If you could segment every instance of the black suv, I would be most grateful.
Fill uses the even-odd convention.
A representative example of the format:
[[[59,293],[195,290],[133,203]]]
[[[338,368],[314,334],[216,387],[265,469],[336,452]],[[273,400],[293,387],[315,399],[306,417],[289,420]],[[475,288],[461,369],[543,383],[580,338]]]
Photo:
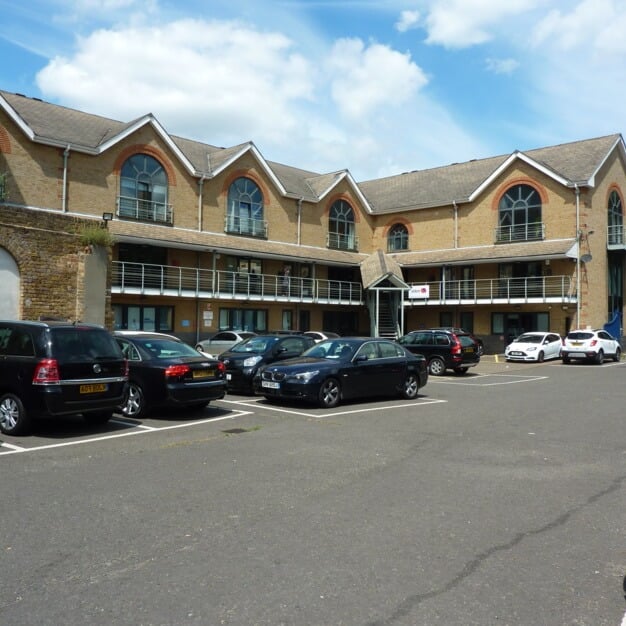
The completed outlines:
[[[227,387],[229,392],[239,392],[245,394],[253,394],[253,379],[260,366],[289,358],[297,357],[310,347],[316,344],[312,338],[299,334],[267,334],[254,336],[240,342],[231,349],[220,354],[217,358],[224,363],[226,370]]]
[[[100,424],[108,421],[117,407],[123,403],[126,391],[128,372],[127,362],[111,333],[99,326],[80,323],[0,320],[0,431],[6,434],[17,435],[27,432],[34,418],[81,414],[90,423]]]
[[[443,375],[447,369],[451,369],[457,374],[465,374],[469,368],[477,365],[480,360],[480,348],[478,342],[469,334],[459,330],[440,329],[412,330],[397,341],[411,352],[424,355],[428,362],[429,373],[435,376]]]

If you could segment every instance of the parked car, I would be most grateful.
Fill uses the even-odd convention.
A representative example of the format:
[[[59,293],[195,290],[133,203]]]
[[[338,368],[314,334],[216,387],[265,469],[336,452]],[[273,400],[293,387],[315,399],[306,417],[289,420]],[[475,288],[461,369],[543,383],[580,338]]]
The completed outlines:
[[[561,356],[562,337],[556,333],[535,331],[523,333],[505,347],[505,357],[507,361],[533,361],[540,362],[551,359],[557,359]]]
[[[477,343],[478,347],[478,353],[481,357],[484,353],[484,345],[483,340],[472,333],[462,328],[456,327],[436,327],[431,330],[447,330],[453,332],[458,336],[463,336],[468,335]]]
[[[256,336],[256,333],[248,331],[224,330],[216,333],[210,337],[199,342],[196,346],[197,350],[208,355],[216,356],[232,347],[241,341],[250,337]]]
[[[303,334],[310,337],[314,339],[316,343],[318,343],[326,339],[338,338],[340,335],[334,332],[330,331],[305,331]]]
[[[15,435],[27,433],[35,418],[53,418],[57,416],[79,414],[89,423],[101,424],[107,422],[124,397],[128,373],[127,363],[118,345],[108,331],[99,326],[70,322],[0,321],[0,431],[6,434]]]
[[[123,353],[128,358],[129,372],[128,392],[119,409],[127,417],[138,418],[143,417],[156,407],[191,408],[200,408],[206,406],[210,401],[223,398],[226,392],[225,370],[223,364],[215,358],[209,358],[200,354],[193,348],[176,337],[159,333],[136,331],[115,331],[114,335]]]
[[[348,399],[399,395],[408,399],[416,398],[419,390],[427,383],[428,375],[426,360],[423,356],[413,354],[392,340],[351,337],[325,340],[316,344],[300,357],[262,366],[254,378],[254,392],[270,399],[292,399],[315,403],[324,408],[331,408]]]
[[[259,368],[263,365],[298,356],[315,344],[314,340],[301,334],[297,335],[267,334],[254,336],[239,343],[230,350],[222,353],[218,357],[225,367],[228,391],[249,394],[253,394],[253,378]]]
[[[444,329],[428,329],[409,332],[397,341],[414,354],[422,354],[427,359],[429,373],[436,376],[443,375],[445,371],[451,369],[457,374],[465,374],[469,368],[477,365],[480,361],[479,346],[471,335]]]
[[[602,329],[579,329],[570,331],[564,339],[561,349],[561,356],[563,364],[569,364],[572,360],[585,361],[592,361],[601,365],[606,357],[610,357],[616,362],[620,360],[621,356],[621,347],[619,341],[613,337],[606,331]]]

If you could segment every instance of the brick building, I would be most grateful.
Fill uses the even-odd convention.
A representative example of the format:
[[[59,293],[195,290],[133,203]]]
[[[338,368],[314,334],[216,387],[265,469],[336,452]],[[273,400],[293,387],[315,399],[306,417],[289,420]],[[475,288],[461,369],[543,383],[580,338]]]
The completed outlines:
[[[87,319],[114,327],[153,329],[174,333],[192,343],[213,331],[227,327],[263,330],[317,328],[349,333],[393,335],[424,326],[464,326],[483,338],[488,349],[499,350],[508,337],[525,330],[553,330],[563,334],[572,326],[601,326],[615,317],[619,326],[623,309],[624,267],[623,193],[626,188],[625,142],[618,134],[357,183],[348,170],[321,174],[266,160],[252,142],[224,149],[169,134],[152,114],[124,123],[0,90],[0,317],[34,318],[42,315]],[[115,242],[110,250],[81,245],[84,226],[103,227],[103,215]]]

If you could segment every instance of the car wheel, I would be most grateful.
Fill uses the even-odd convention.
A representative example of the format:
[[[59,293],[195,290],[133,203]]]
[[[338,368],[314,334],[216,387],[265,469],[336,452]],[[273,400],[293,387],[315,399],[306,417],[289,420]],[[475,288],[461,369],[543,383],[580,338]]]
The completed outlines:
[[[469,368],[467,367],[458,367],[460,368],[456,368],[453,370],[456,375],[462,375],[466,374]]]
[[[341,393],[340,386],[337,380],[333,378],[326,379],[321,386],[318,396],[319,403],[322,408],[333,408],[339,404]]]
[[[125,417],[138,418],[146,415],[148,411],[148,408],[142,388],[138,384],[133,382],[129,382],[127,391],[127,395],[124,403],[121,407],[121,411]]]
[[[568,364],[570,363],[570,359],[566,357],[562,357],[562,360],[563,364]]]
[[[402,392],[402,396],[407,399],[414,399],[418,396],[419,388],[419,382],[417,376],[413,373],[409,373],[405,379]]]
[[[545,361],[544,360],[545,356],[543,351],[540,351],[537,357],[537,362],[541,363]]]
[[[111,419],[112,415],[112,411],[99,411],[95,412],[87,413],[83,415],[84,420],[90,425],[101,425],[107,423]]]
[[[198,351],[204,351],[204,349],[202,345],[201,344],[197,344],[195,348]]]
[[[618,347],[616,350],[614,357],[614,361],[618,363],[621,359],[621,349]]]
[[[12,435],[24,434],[30,427],[31,421],[26,411],[20,398],[13,394],[7,393],[0,398],[0,431],[5,434]]]
[[[599,350],[597,354],[595,359],[595,363],[599,365],[602,365],[604,361],[604,355],[603,350]]]
[[[430,361],[428,366],[429,368],[429,372],[431,375],[438,376],[443,375],[446,369],[444,361],[439,357],[433,357]]]

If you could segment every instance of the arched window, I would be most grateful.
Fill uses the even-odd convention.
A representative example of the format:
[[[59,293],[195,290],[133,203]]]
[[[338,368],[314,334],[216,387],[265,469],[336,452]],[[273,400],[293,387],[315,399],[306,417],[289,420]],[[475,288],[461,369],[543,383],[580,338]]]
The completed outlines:
[[[543,228],[541,210],[541,200],[538,192],[530,186],[525,184],[518,184],[507,190],[500,200],[499,205],[499,222],[497,231],[496,242],[502,242],[543,239]]]
[[[226,232],[254,236],[267,237],[267,225],[264,219],[263,197],[260,189],[254,181],[248,178],[239,177],[231,185],[228,192],[226,226]]]
[[[122,166],[120,181],[119,216],[141,220],[171,223],[172,219],[171,207],[167,204],[168,186],[167,176],[161,163],[151,156],[143,153],[139,153],[128,158]]]
[[[608,244],[624,244],[623,225],[623,215],[621,198],[617,192],[614,190],[609,194],[608,209]]]
[[[400,223],[396,223],[390,228],[387,239],[387,248],[388,252],[408,250],[408,231],[405,225]]]
[[[357,250],[358,242],[355,232],[354,213],[352,208],[348,203],[343,200],[337,200],[331,207],[329,217],[329,230],[328,247],[336,249]]]

